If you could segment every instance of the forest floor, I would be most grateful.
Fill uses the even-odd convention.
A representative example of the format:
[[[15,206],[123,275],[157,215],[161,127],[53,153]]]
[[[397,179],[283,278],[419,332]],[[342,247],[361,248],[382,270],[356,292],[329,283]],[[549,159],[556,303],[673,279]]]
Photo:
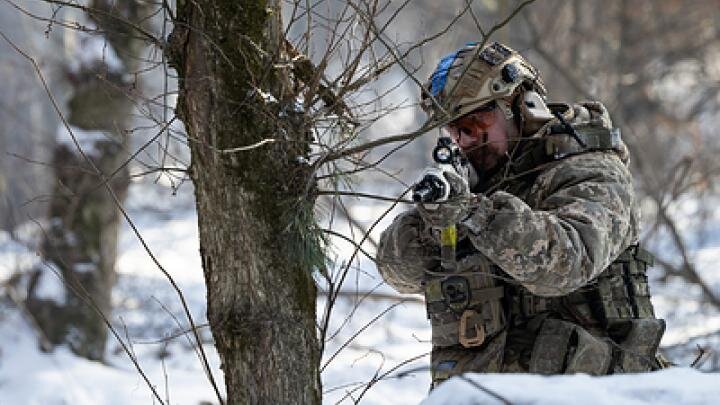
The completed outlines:
[[[663,341],[665,355],[682,366],[657,373],[592,378],[584,375],[547,377],[523,375],[469,375],[466,380],[456,379],[427,396],[430,331],[423,305],[412,299],[402,302],[390,288],[382,284],[369,259],[351,263],[354,270],[343,288],[346,293],[336,302],[328,335],[330,339],[323,360],[324,403],[406,404],[423,402],[429,404],[493,403],[491,391],[513,403],[576,403],[579,397],[594,404],[640,403],[711,403],[720,396],[720,374],[720,360],[716,353],[707,353],[700,371],[686,367],[697,357],[698,349],[720,349],[720,314],[701,302],[698,290],[675,280],[662,285],[653,280],[653,298],[659,315],[667,320],[668,330]],[[123,226],[118,264],[119,280],[112,294],[115,308],[111,318],[117,332],[129,345],[130,351],[165,403],[194,405],[218,403],[196,352],[194,344],[184,332],[188,323],[177,294],[150,259],[128,226]],[[158,403],[115,337],[109,336],[106,359],[103,363],[84,360],[61,347],[50,353],[39,351],[37,333],[26,313],[11,300],[8,293],[0,302],[0,404],[125,404]],[[200,262],[196,219],[190,186],[183,186],[177,196],[171,196],[168,188],[150,183],[133,183],[127,205],[131,218],[160,262],[177,282],[198,325],[215,379],[222,385],[222,373],[205,318],[205,290]],[[36,265],[39,260],[33,249],[0,233],[0,280]],[[712,269],[712,253],[720,258],[714,243],[706,243],[695,250],[703,274],[718,291],[720,275]],[[355,206],[352,212],[368,226],[380,207]],[[351,246],[338,244],[334,250],[339,257],[349,257]],[[354,292],[372,290],[379,294],[365,297]],[[319,313],[327,302],[322,295],[318,300]],[[48,294],[58,294],[58,285],[48,287]],[[18,238],[34,233],[25,229]]]

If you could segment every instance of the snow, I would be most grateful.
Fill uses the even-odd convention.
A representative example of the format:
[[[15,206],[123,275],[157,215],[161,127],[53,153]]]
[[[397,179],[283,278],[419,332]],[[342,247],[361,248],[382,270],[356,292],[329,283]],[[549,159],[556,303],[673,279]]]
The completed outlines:
[[[74,268],[73,268],[75,272],[80,273],[89,273],[97,270],[97,266],[95,263],[87,262],[82,262],[84,263],[79,263],[75,264]]]
[[[256,94],[260,96],[260,97],[266,104],[277,103],[278,101],[274,95],[259,88],[255,87],[253,91],[255,95]],[[251,96],[254,94],[250,94]]]
[[[0,231],[0,283],[7,282],[14,274],[26,271],[36,266],[40,261],[38,255],[30,250],[18,240],[14,240],[7,232]]]
[[[59,276],[61,274],[59,269],[49,263],[45,263],[43,267],[40,270],[40,274],[35,291],[35,296],[39,299],[49,300],[53,301],[59,305],[64,305],[66,302],[66,290]]]
[[[90,70],[97,69],[98,66],[105,66],[109,72],[123,72],[123,63],[108,40],[101,35],[96,35],[80,31],[75,32],[70,32],[66,41],[66,46],[71,54],[68,60],[68,67],[71,72],[79,73],[83,70]],[[90,29],[98,29],[92,22],[85,20],[85,26]]]
[[[98,148],[98,143],[111,141],[110,135],[102,131],[84,130],[77,127],[71,126],[69,130],[63,126],[58,128],[57,138],[57,142],[66,146],[70,152],[79,154],[78,145],[85,155],[89,156],[98,156],[101,152]]]
[[[705,302],[702,291],[698,285],[690,284],[680,278],[672,277],[659,284],[656,279],[663,272],[656,269],[649,271],[655,311],[668,321],[668,327],[662,341],[662,346],[671,346],[687,342],[694,337],[720,331],[720,311]],[[720,277],[715,270],[715,265],[720,259],[720,212],[711,208],[717,206],[717,201],[707,198],[702,203],[686,195],[667,207],[670,214],[676,221],[682,232],[684,240],[688,248],[689,259],[696,267],[705,283],[720,295]],[[679,255],[667,231],[663,230],[657,234],[655,238],[648,240],[646,246],[659,257],[668,262],[676,264],[680,263]]]
[[[34,332],[16,310],[5,307],[0,310],[0,340],[2,351],[0,358],[0,404],[52,405],[71,404],[86,405],[109,404],[154,404],[149,390],[140,377],[127,362],[109,365],[78,358],[66,348],[60,347],[51,354],[45,354],[38,350]],[[178,367],[168,364],[168,389],[172,403],[197,404],[213,398],[211,391],[198,381],[204,378],[199,370]],[[162,362],[153,359],[140,347],[138,353],[146,373],[156,382],[158,389],[164,399],[165,386]]]
[[[455,377],[440,385],[426,400],[422,401],[422,405],[503,404],[498,396],[512,404],[550,404],[557,405],[582,403],[588,405],[643,404],[706,404],[717,403],[720,392],[720,377],[716,374],[706,374],[692,369],[679,367],[652,373],[592,377],[584,374],[569,376],[544,376],[524,374],[466,374],[463,379]]]

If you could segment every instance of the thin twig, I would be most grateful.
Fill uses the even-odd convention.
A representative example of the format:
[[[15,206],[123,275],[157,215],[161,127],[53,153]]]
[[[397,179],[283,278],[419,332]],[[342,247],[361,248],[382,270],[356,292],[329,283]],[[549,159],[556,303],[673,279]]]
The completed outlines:
[[[712,352],[711,348],[706,348],[702,347],[699,345],[697,345],[698,353],[697,357],[695,359],[690,365],[691,368],[694,368],[699,369]]]
[[[375,317],[360,328],[348,339],[329,357],[325,364],[320,367],[320,373],[336,358],[338,354],[342,351],[358,336],[389,312],[404,302],[404,300],[399,302],[394,303],[378,314]]]
[[[471,379],[466,377],[465,375],[459,375],[458,377],[462,380],[472,385],[472,386],[496,399],[505,405],[512,405],[512,402],[511,402],[502,396],[486,387]]]

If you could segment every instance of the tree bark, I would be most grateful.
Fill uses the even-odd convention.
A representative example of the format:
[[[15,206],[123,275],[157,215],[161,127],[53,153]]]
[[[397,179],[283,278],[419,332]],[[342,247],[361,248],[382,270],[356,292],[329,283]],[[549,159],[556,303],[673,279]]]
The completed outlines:
[[[170,58],[180,77],[179,115],[185,124],[192,152],[191,175],[195,188],[202,260],[207,289],[208,316],[225,375],[228,404],[295,403],[319,404],[321,394],[318,368],[320,353],[316,330],[316,289],[311,273],[318,262],[318,244],[314,225],[311,171],[301,158],[308,153],[308,132],[302,111],[298,111],[290,74],[278,61],[284,55],[280,1],[193,0],[179,3],[177,20],[170,41]],[[265,138],[280,140],[247,151],[228,153],[222,151],[253,144]]]

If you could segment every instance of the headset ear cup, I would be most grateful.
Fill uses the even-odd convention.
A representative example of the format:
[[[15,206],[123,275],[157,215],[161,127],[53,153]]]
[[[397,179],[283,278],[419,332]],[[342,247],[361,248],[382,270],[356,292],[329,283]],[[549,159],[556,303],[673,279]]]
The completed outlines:
[[[523,135],[530,135],[536,132],[546,123],[553,118],[553,116],[542,96],[534,90],[527,90],[522,95],[522,99],[519,104],[524,125],[523,130]]]

